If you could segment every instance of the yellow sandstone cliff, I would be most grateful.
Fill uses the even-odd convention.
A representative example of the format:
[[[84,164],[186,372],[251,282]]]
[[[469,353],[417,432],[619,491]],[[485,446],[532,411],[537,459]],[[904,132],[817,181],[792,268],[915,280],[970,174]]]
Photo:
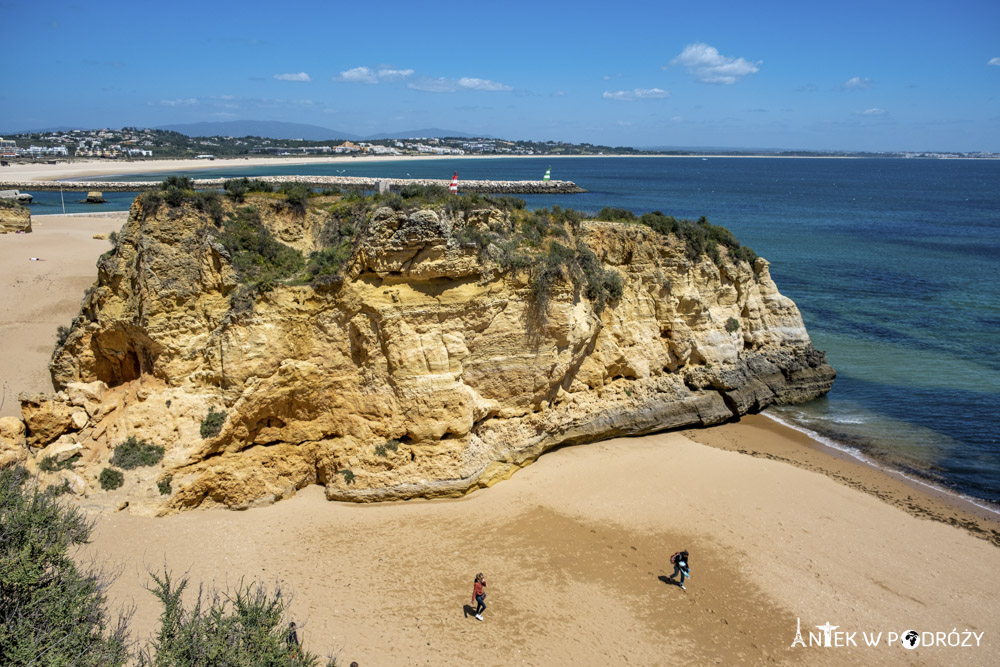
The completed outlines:
[[[139,198],[112,251],[99,261],[99,278],[51,365],[57,395],[21,396],[26,432],[6,424],[8,444],[20,438],[32,448],[30,461],[74,459],[72,467],[42,474],[97,506],[160,514],[213,502],[240,509],[288,497],[307,484],[323,484],[329,499],[367,501],[462,494],[505,478],[552,447],[679,427],[715,424],[771,404],[808,400],[829,391],[835,373],[812,346],[795,303],[779,294],[764,259],[739,261],[721,245],[717,262],[704,253],[692,260],[682,239],[639,224],[577,221],[534,243],[536,254],[553,241],[599,259],[599,275],[620,285],[599,302],[577,276],[583,263],[549,266],[547,291],[539,294],[539,270],[502,259],[509,247],[496,240],[518,235],[516,212],[493,206],[471,211],[442,206],[410,210],[371,206],[358,220],[341,270],[301,284],[285,280],[247,291],[254,267],[234,267],[234,255],[220,239],[220,225],[190,203],[145,205]],[[274,197],[248,198],[273,237],[307,255],[328,246],[335,199],[313,198],[304,214]],[[126,471],[123,487],[105,492],[97,482],[115,447],[133,435],[166,450],[159,464]],[[219,434],[202,438],[201,426],[210,408],[225,415]]]

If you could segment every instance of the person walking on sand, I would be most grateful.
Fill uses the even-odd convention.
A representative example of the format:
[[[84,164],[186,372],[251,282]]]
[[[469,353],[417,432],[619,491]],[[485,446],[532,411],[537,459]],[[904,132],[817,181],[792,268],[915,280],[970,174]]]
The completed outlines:
[[[674,572],[667,578],[673,581],[676,576],[680,573],[680,580],[679,584],[682,589],[686,590],[684,583],[686,577],[690,577],[689,555],[686,549],[676,553],[670,557],[670,561],[674,566]]]
[[[472,600],[477,603],[477,605],[474,616],[478,621],[483,621],[482,613],[486,607],[485,601],[486,591],[485,593],[486,582],[483,573],[478,573],[475,578]]]

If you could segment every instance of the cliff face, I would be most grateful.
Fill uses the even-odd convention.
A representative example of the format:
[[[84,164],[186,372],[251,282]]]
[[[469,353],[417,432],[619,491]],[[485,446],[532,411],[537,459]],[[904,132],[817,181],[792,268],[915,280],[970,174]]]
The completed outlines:
[[[0,203],[0,234],[7,233],[29,233],[32,231],[31,224],[31,216],[30,209],[16,204],[12,205],[5,201]]]
[[[251,270],[239,269],[211,220],[188,205],[146,211],[138,199],[113,251],[100,260],[98,284],[84,299],[82,312],[50,366],[59,396],[22,397],[29,445],[62,444],[61,456],[81,455],[71,483],[98,503],[160,514],[210,502],[240,508],[277,500],[310,483],[324,484],[328,498],[362,501],[461,494],[502,479],[554,446],[686,426],[715,424],[771,404],[809,400],[829,390],[835,373],[812,346],[795,305],[776,291],[765,260],[737,261],[723,249],[720,261],[688,258],[683,241],[637,224],[586,221],[574,226],[571,240],[600,259],[602,275],[620,278],[620,288],[602,309],[566,268],[552,273],[548,292],[539,297],[537,276],[498,260],[498,244],[467,242],[472,230],[513,230],[509,214],[501,210],[401,212],[384,206],[367,215],[339,275],[307,284],[279,284],[248,299],[239,292]],[[306,252],[324,247],[324,212],[313,207],[304,216],[263,197],[255,202],[265,226],[286,243]],[[115,447],[132,434],[166,449],[158,465],[127,472],[124,487],[108,494],[95,481]],[[202,438],[201,425],[210,407],[227,415],[217,435]]]

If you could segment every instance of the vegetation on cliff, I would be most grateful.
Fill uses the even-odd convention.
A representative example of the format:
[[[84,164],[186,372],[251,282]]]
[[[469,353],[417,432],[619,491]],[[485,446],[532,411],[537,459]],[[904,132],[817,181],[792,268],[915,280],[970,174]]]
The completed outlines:
[[[0,198],[0,209],[26,210],[26,207],[23,206],[14,199],[10,198]]]
[[[710,224],[703,216],[698,221],[680,220],[657,211],[639,216],[622,209],[604,208],[595,216],[557,206],[530,211],[523,200],[511,197],[490,197],[473,193],[455,196],[442,186],[407,185],[400,192],[367,196],[330,190],[316,193],[299,184],[272,185],[261,180],[232,179],[224,183],[225,196],[234,203],[226,214],[218,192],[196,192],[190,179],[170,176],[159,189],[141,194],[146,215],[154,214],[162,203],[176,207],[188,202],[219,225],[218,240],[227,250],[242,285],[231,298],[237,312],[248,310],[255,296],[283,283],[320,286],[335,283],[375,212],[384,207],[406,214],[428,209],[457,221],[455,235],[457,242],[477,247],[481,260],[509,273],[522,273],[530,279],[530,292],[539,311],[544,313],[552,287],[561,281],[568,281],[576,293],[586,296],[598,314],[623,294],[622,277],[606,267],[582,239],[582,223],[587,220],[602,220],[642,225],[684,244],[686,258],[694,262],[704,254],[721,266],[723,247],[732,259],[752,264],[757,254],[741,244],[728,229]],[[259,204],[264,201],[276,202],[298,216],[313,212],[324,216],[323,247],[308,256],[278,240],[261,219]],[[481,211],[498,211],[501,216],[480,216]],[[255,206],[253,196],[261,198]]]

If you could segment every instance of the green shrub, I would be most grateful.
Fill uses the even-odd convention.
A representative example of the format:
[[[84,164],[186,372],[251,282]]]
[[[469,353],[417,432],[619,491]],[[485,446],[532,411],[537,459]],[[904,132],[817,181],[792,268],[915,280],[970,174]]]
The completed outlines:
[[[726,332],[733,333],[740,328],[740,324],[738,320],[733,317],[729,317],[725,325]]]
[[[170,185],[163,190],[163,199],[170,207],[178,207],[184,203],[186,196],[186,191],[176,186]]]
[[[348,241],[341,241],[338,245],[330,247],[311,253],[306,265],[306,280],[311,282],[323,277],[337,275],[351,254],[351,250]]]
[[[635,214],[631,211],[619,208],[611,207],[604,207],[597,215],[595,219],[609,221],[617,221],[632,222],[637,220]]]
[[[157,190],[144,191],[140,196],[140,200],[142,204],[144,215],[149,216],[154,215],[163,202],[163,196],[161,191]]]
[[[165,190],[169,188],[176,188],[180,190],[194,190],[194,181],[189,177],[174,175],[170,175],[161,184],[161,189]]]
[[[220,195],[217,191],[211,190],[195,193],[193,201],[196,209],[204,213],[217,225],[221,223],[225,214]]]
[[[400,211],[408,209],[413,207],[408,207],[401,194],[391,192],[386,194],[378,194],[374,195],[375,202],[380,206],[385,206],[391,208],[396,211]]]
[[[26,665],[98,667],[123,665],[127,663],[129,641],[126,617],[110,618],[105,593],[111,583],[105,572],[79,566],[70,553],[72,548],[87,543],[93,527],[80,510],[57,499],[62,491],[40,492],[22,467],[13,467],[0,471],[0,663],[7,665]]]
[[[139,467],[155,465],[163,458],[164,447],[150,444],[133,436],[129,436],[123,443],[114,448],[109,464],[128,470]]]
[[[267,181],[259,179],[249,179],[247,184],[248,192],[269,193],[274,192],[274,185]]]
[[[113,468],[107,467],[102,470],[102,471],[99,477],[99,482],[102,489],[108,491],[116,489],[122,486],[124,482],[124,476],[122,472]]]
[[[286,195],[285,204],[297,213],[303,213],[307,210],[308,201],[311,191],[307,186],[295,183],[283,183],[278,191]]]
[[[49,456],[43,458],[39,463],[40,470],[47,472],[52,472],[67,469],[71,469],[81,458],[81,454],[75,454],[62,461],[58,461],[55,457]]]
[[[248,178],[244,177],[243,178],[231,179],[224,181],[223,187],[227,196],[239,203],[243,202],[248,191],[250,182]]]
[[[63,479],[62,484],[58,485],[48,485],[43,493],[51,497],[56,497],[64,495],[71,492],[71,488],[67,479]]]
[[[241,582],[234,590],[204,594],[200,589],[189,609],[181,602],[189,581],[185,578],[174,581],[168,571],[161,574],[149,573],[155,584],[149,589],[161,603],[160,627],[150,646],[140,653],[139,664],[157,667],[199,667],[203,665],[272,667],[313,666],[318,664],[317,656],[296,647],[297,658],[291,656],[291,647],[287,642],[286,599],[278,588],[272,593],[257,585],[246,585]]]
[[[430,203],[439,202],[447,198],[450,194],[448,188],[437,184],[423,185],[410,183],[402,187],[399,192],[400,196],[405,199],[420,199]]]
[[[533,268],[533,276],[531,286],[533,298],[543,312],[546,308],[548,296],[552,286],[563,276],[564,268],[568,270],[570,261],[575,258],[575,251],[555,241],[549,242],[548,251],[542,261],[537,263]]]
[[[346,484],[353,484],[355,480],[355,475],[352,470],[348,469],[345,469],[338,471],[344,477]]]
[[[387,449],[385,444],[380,444],[375,446],[375,455],[382,457],[387,457]]]
[[[389,450],[394,452],[398,450],[399,446],[402,443],[397,439],[390,439],[384,444],[385,448]]]
[[[211,438],[216,436],[220,433],[226,418],[226,413],[223,411],[216,411],[214,406],[210,406],[209,410],[206,416],[203,420],[200,427],[200,434],[203,439]]]
[[[261,223],[259,214],[254,207],[248,206],[240,209],[223,221],[223,230],[219,237],[220,242],[229,251],[232,264],[242,282],[252,286],[256,291],[265,292],[270,290],[278,283],[294,276],[302,270],[305,263],[301,252],[279,242],[269,230]]]
[[[721,265],[722,259],[719,246],[725,247],[735,262],[746,261],[752,265],[757,256],[751,249],[741,245],[729,229],[710,224],[703,215],[697,221],[679,220],[656,211],[642,215],[637,221],[663,235],[675,234],[685,242],[685,256],[694,263],[703,255],[708,255],[716,265]],[[621,211],[619,209],[603,209],[599,217],[607,212]],[[617,220],[625,219],[618,216]]]
[[[169,495],[172,490],[172,475],[167,475],[167,476],[157,481],[157,485],[160,495]]]

